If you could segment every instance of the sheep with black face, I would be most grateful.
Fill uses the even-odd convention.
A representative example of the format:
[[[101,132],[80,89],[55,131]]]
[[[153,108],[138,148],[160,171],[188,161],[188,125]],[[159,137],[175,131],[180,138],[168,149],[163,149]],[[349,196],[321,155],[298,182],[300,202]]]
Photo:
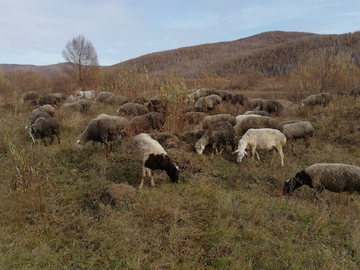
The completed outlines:
[[[143,189],[144,180],[147,174],[151,179],[151,186],[154,187],[155,185],[153,175],[153,170],[161,170],[165,171],[174,184],[178,182],[179,174],[179,169],[171,159],[163,148],[158,141],[152,139],[150,135],[145,133],[141,133],[133,137],[133,142],[135,153],[142,162],[142,180],[139,189]]]
[[[315,190],[314,197],[319,200],[324,201],[317,195],[325,189],[337,193],[347,192],[352,201],[352,194],[356,192],[360,195],[360,167],[351,165],[336,163],[316,163],[297,173],[293,178],[289,179],[284,183],[283,194],[286,195],[291,196],[295,190],[304,185],[306,185]]]

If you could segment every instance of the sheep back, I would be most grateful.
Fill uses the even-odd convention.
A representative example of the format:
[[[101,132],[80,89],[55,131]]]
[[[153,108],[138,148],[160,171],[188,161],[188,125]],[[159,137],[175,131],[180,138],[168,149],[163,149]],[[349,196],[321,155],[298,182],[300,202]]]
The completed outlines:
[[[202,97],[195,103],[195,107],[200,107],[208,109],[206,110],[211,110],[215,108],[215,106],[220,104],[222,100],[221,97],[215,94],[207,96],[203,97]]]
[[[314,129],[310,122],[306,121],[300,121],[289,124],[283,125],[284,130],[283,131],[284,135],[286,136],[288,140],[294,140],[304,138],[312,137],[314,133]]]
[[[149,113],[149,111],[145,105],[137,103],[126,103],[118,108],[117,111],[117,115],[121,116],[122,115],[132,115],[136,116],[143,115]]]
[[[165,121],[165,119],[163,115],[157,112],[153,112],[134,117],[130,122],[129,125],[132,131],[136,134],[137,134],[150,131],[152,129],[157,130],[161,130],[162,127]]]
[[[208,129],[211,126],[218,123],[223,122],[228,122],[232,125],[234,126],[236,125],[236,121],[235,117],[229,114],[216,114],[218,115],[213,115],[207,116],[202,120],[201,124],[201,128],[204,130]]]
[[[277,120],[273,118],[269,117],[260,117],[250,116],[252,117],[248,117],[241,121],[241,123],[236,125],[235,127],[235,131],[236,137],[240,137],[244,134],[250,129],[254,129],[267,128],[279,130],[281,132],[283,132],[283,125]]]

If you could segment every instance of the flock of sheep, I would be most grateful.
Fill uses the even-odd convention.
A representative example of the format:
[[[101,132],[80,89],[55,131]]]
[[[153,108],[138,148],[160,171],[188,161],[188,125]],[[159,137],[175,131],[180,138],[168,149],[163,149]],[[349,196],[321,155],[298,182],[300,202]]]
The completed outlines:
[[[250,157],[260,159],[258,150],[272,151],[274,156],[279,153],[281,166],[284,166],[284,160],[283,147],[287,142],[291,144],[291,152],[295,140],[304,139],[306,148],[310,146],[310,139],[314,133],[314,129],[310,122],[297,120],[285,121],[281,122],[270,115],[280,115],[284,108],[281,102],[274,100],[250,99],[240,94],[232,94],[227,90],[204,89],[188,90],[187,101],[191,105],[182,110],[182,120],[191,124],[199,124],[200,129],[196,135],[201,138],[194,145],[197,154],[202,154],[207,144],[212,147],[211,156],[221,154],[227,145],[231,146],[233,154],[237,154],[237,162],[241,162],[250,148]],[[142,179],[139,189],[143,188],[144,180],[147,174],[151,179],[151,186],[155,186],[153,175],[154,170],[164,170],[174,183],[178,181],[179,175],[179,169],[158,141],[152,138],[148,133],[154,130],[161,130],[164,124],[167,105],[167,100],[158,96],[148,100],[142,97],[137,98],[131,101],[126,97],[108,92],[102,92],[95,97],[95,91],[80,91],[76,97],[71,96],[73,102],[61,104],[61,110],[65,112],[75,111],[84,112],[88,111],[92,104],[100,102],[119,106],[116,112],[117,116],[102,114],[91,120],[86,128],[76,139],[76,148],[81,149],[88,141],[99,142],[105,145],[107,156],[112,150],[112,143],[126,136],[133,136],[134,151],[142,163]],[[360,167],[343,164],[315,164],[300,172],[284,183],[283,191],[284,195],[292,195],[293,191],[303,185],[307,185],[315,190],[314,198],[320,199],[317,195],[325,189],[334,192],[360,192]],[[45,138],[50,137],[50,145],[56,136],[60,145],[60,123],[53,117],[55,112],[54,106],[59,106],[65,99],[63,95],[56,93],[40,96],[33,92],[23,94],[22,101],[41,106],[32,112],[26,126],[33,137],[42,139],[47,147]],[[239,104],[250,110],[243,114],[235,116],[228,114],[207,114],[222,102]],[[298,107],[313,107],[318,105],[325,106],[330,102],[332,96],[327,93],[320,93],[309,97],[299,102]]]

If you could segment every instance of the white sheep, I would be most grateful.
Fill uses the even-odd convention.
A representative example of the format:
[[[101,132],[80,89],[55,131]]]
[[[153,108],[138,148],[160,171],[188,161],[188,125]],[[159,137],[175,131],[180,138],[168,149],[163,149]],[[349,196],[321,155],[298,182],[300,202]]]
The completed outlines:
[[[206,145],[212,145],[212,151],[211,158],[214,154],[221,154],[223,150],[223,146],[229,143],[234,151],[235,147],[234,139],[235,131],[233,125],[228,122],[222,122],[211,126],[207,129],[200,139],[195,143],[195,148],[198,154],[202,154],[203,150],[205,149]],[[220,152],[217,151],[216,146],[220,146],[221,149]]]
[[[306,148],[310,147],[311,141],[310,142],[310,137],[312,137],[314,133],[314,129],[310,122],[306,121],[299,121],[292,123],[283,125],[284,130],[283,131],[284,135],[286,136],[287,140],[291,142],[291,150],[293,150],[295,140],[302,139],[304,139]]]
[[[95,98],[95,94],[96,95],[94,90],[88,90],[84,91],[80,91],[75,95],[78,97],[85,99],[93,99]]]
[[[254,160],[255,152],[259,161],[260,159],[258,154],[255,149],[260,149],[264,150],[273,151],[273,160],[277,151],[281,158],[281,166],[285,165],[284,164],[284,156],[282,148],[286,143],[286,138],[284,134],[278,130],[274,129],[266,128],[260,129],[250,129],[243,135],[238,144],[238,149],[233,153],[237,153],[237,162],[241,162],[244,156],[247,155],[246,149],[250,148],[252,151],[251,153]]]
[[[142,180],[139,189],[143,189],[144,180],[147,174],[151,179],[151,186],[154,187],[155,185],[153,175],[153,170],[164,170],[171,179],[173,183],[177,183],[179,176],[179,169],[171,159],[163,148],[158,141],[152,139],[150,135],[145,133],[137,134],[133,139],[133,143],[135,152],[139,159],[142,160]]]
[[[352,201],[352,195],[355,191],[360,195],[360,167],[351,165],[336,163],[316,163],[297,173],[293,178],[289,179],[284,183],[283,194],[291,196],[293,192],[301,186],[306,185],[315,190],[314,197],[319,200],[324,201],[318,196],[324,189],[337,193],[347,192]]]

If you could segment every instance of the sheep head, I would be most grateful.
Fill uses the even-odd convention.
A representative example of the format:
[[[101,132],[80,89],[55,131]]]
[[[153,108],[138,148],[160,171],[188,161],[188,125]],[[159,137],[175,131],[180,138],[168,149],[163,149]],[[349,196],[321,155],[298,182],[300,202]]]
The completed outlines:
[[[243,157],[247,155],[247,152],[245,150],[241,150],[239,149],[235,151],[234,150],[233,154],[237,153],[237,161],[238,163],[242,161]]]
[[[206,145],[204,144],[199,140],[200,141],[196,142],[195,147],[197,154],[200,154],[201,155],[203,151],[204,150]]]
[[[78,138],[76,142],[76,149],[81,150],[83,148],[84,144],[84,142],[80,139]]]

